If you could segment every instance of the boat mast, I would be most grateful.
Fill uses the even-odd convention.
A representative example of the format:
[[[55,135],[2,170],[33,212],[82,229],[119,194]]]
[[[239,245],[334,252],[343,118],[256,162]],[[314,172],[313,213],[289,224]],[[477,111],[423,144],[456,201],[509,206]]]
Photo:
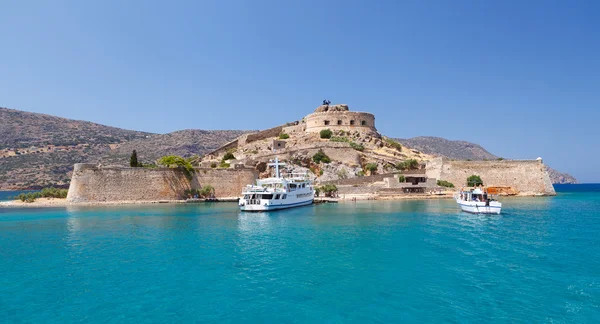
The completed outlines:
[[[286,164],[284,163],[280,163],[278,159],[278,157],[277,155],[273,163],[270,163],[267,165],[271,166],[275,166],[276,170],[275,178],[280,178],[280,173],[279,168],[280,164],[282,166]]]

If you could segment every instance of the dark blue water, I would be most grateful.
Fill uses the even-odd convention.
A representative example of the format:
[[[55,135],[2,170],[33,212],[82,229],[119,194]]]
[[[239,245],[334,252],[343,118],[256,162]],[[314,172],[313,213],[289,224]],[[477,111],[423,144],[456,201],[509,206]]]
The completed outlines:
[[[253,323],[276,322],[528,322],[587,323],[600,320],[600,194],[593,192],[570,192],[547,198],[520,198],[502,199],[505,207],[501,216],[482,216],[460,213],[450,200],[351,203],[320,205],[265,214],[239,213],[235,204],[179,205],[157,205],[138,207],[0,210],[0,318],[6,322],[78,322],[95,323],[118,322],[154,323],[177,322],[234,322]]]
[[[13,200],[17,198],[15,197],[22,193],[34,192],[34,190],[25,190],[23,191],[0,191],[0,201]]]

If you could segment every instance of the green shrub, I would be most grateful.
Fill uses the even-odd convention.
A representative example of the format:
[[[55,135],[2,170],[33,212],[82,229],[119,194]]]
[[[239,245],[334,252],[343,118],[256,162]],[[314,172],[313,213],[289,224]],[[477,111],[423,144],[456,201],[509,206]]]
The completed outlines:
[[[378,167],[377,163],[369,163],[365,166],[365,170],[372,172],[373,172],[377,171]]]
[[[342,136],[335,136],[330,138],[330,141],[335,142],[349,142],[351,141],[347,138]]]
[[[350,144],[351,148],[352,148],[359,151],[364,151],[364,146],[360,144],[354,143],[356,142],[351,142]]]
[[[235,159],[235,157],[232,152],[227,152],[223,157],[223,161]]]
[[[338,190],[338,189],[335,185],[331,184],[327,184],[323,186],[322,185],[321,190],[325,196],[330,197],[334,196],[334,195]]]
[[[359,177],[361,177],[365,176],[365,175],[364,171],[360,170],[362,171],[358,171],[356,175]]]
[[[316,163],[322,163],[320,162],[326,163],[330,163],[331,161],[331,159],[320,149],[313,157],[313,161]]]
[[[496,159],[498,160],[496,161],[501,161],[505,159],[501,157],[500,157]]]
[[[50,198],[66,198],[68,193],[68,189],[59,189],[52,187],[46,187],[48,188],[43,188],[39,193],[39,197]]]
[[[437,185],[440,186],[449,188],[453,188],[455,187],[454,184],[451,183],[445,180],[437,180]]]
[[[217,163],[216,162],[212,162],[210,165],[211,168],[216,168],[217,167]]]
[[[325,139],[330,139],[332,136],[332,131],[329,129],[325,129],[320,131],[320,138]]]
[[[319,176],[322,176],[324,174],[324,170],[322,169],[320,169],[319,174]]]
[[[285,133],[281,133],[279,136],[279,139],[286,140],[284,139],[289,139],[290,136],[289,135]]]
[[[187,160],[182,157],[173,155],[163,156],[158,160],[158,164],[171,168],[182,168],[188,180],[191,180],[195,171],[191,163]]]
[[[416,169],[419,167],[419,163],[417,160],[413,159],[409,159],[403,162],[399,162],[396,164],[396,168],[399,170],[409,170]]]
[[[404,175],[399,175],[398,179],[400,183],[404,183],[406,180]]]
[[[471,175],[471,176],[467,178],[467,185],[471,187],[480,186],[478,185],[483,185],[483,182],[479,175]]]
[[[398,142],[397,141],[390,138],[386,138],[385,141],[387,145],[399,151],[402,151],[402,145]]]
[[[205,185],[198,192],[200,196],[205,198],[209,198],[214,196],[215,188],[210,185]]]
[[[219,166],[219,168],[229,168],[230,166],[230,164],[224,161],[222,161]]]
[[[315,194],[318,198],[319,197],[321,190],[321,189],[317,187],[315,188],[314,189]]]

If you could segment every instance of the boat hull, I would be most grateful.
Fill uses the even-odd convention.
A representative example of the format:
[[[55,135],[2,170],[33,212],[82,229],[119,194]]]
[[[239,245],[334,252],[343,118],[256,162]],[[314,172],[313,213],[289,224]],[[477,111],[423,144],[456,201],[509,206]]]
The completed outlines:
[[[484,202],[471,202],[457,201],[458,204],[463,212],[466,212],[476,214],[501,214],[501,203],[492,203],[488,205]]]
[[[248,204],[240,205],[240,210],[242,211],[255,212],[259,212],[279,210],[292,208],[305,206],[309,205],[313,203],[313,199],[309,199],[311,200],[297,202],[293,203],[283,204]]]

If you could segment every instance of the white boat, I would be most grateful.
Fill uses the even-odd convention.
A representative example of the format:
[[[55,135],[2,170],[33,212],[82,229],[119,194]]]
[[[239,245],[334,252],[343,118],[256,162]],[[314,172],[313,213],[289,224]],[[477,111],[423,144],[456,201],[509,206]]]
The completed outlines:
[[[476,188],[471,190],[463,190],[455,194],[455,198],[462,211],[471,213],[480,214],[500,214],[501,212],[502,204],[493,197],[493,195],[487,193],[486,191],[479,188]]]
[[[257,180],[256,185],[247,185],[242,191],[242,196],[239,201],[239,206],[242,211],[269,211],[303,206],[312,204],[314,199],[314,189],[311,181],[306,173],[292,173],[282,176],[280,174],[279,167],[285,165],[276,158],[274,162],[267,165],[271,166],[275,166],[275,177]]]

